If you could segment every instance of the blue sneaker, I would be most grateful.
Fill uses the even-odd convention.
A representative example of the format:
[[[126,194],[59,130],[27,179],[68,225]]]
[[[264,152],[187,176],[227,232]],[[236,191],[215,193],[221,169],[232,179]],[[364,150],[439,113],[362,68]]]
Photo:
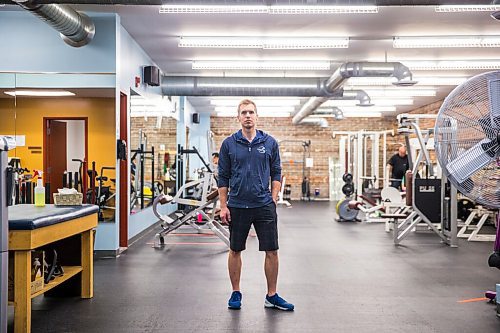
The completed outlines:
[[[228,302],[228,308],[231,309],[237,310],[241,309],[241,305],[242,295],[240,291],[233,291],[230,298]]]
[[[294,305],[281,298],[277,293],[271,297],[267,296],[266,294],[265,304],[264,304],[266,308],[275,308],[286,311],[293,311],[294,309]]]

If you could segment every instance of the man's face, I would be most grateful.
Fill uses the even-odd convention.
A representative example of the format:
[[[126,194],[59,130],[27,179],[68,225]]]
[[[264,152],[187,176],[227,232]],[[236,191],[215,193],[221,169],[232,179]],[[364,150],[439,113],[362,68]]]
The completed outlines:
[[[239,112],[238,119],[244,129],[251,129],[255,127],[257,119],[257,115],[254,104],[245,104],[240,106]]]
[[[400,147],[398,151],[399,155],[402,157],[406,156],[406,148],[404,147]]]
[[[215,156],[213,156],[213,164],[217,165],[218,163],[219,157]]]

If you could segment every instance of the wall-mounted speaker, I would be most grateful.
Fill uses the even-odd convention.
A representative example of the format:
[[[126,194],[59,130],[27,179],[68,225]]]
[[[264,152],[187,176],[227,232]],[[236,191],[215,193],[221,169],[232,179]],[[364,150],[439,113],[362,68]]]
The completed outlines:
[[[160,70],[158,67],[154,66],[144,66],[143,71],[143,81],[147,84],[151,86],[159,86],[161,82],[160,81]]]
[[[199,124],[200,122],[200,114],[198,113],[193,113],[192,116],[192,122],[196,124]]]

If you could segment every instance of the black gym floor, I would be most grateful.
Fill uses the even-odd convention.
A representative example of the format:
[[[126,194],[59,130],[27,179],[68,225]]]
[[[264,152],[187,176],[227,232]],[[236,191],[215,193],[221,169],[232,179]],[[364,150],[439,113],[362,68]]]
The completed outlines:
[[[225,245],[215,236],[185,235],[193,230],[189,228],[179,230],[184,234],[167,236],[165,249],[152,249],[153,232],[148,233],[118,258],[95,260],[95,286],[93,299],[39,297],[33,300],[32,332],[338,332],[500,332],[500,321],[495,314],[495,306],[484,301],[460,302],[483,297],[485,290],[492,289],[500,282],[500,271],[487,267],[487,259],[493,247],[492,242],[468,242],[460,239],[460,248],[453,249],[440,244],[438,236],[430,234],[410,234],[398,248],[394,246],[390,234],[384,233],[384,224],[339,223],[334,221],[334,204],[327,202],[296,203],[290,208],[279,208],[280,242],[280,271],[278,292],[297,307],[293,313],[264,308],[265,284],[263,269],[263,254],[257,251],[257,238],[249,237],[243,257],[242,291],[244,304],[240,311],[227,310],[227,300],[231,291],[226,269],[227,253]],[[9,324],[12,329],[12,307]]]

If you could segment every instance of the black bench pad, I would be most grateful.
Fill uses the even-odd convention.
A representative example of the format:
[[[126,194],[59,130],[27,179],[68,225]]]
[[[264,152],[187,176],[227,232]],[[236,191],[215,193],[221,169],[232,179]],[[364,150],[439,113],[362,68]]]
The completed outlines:
[[[78,218],[97,213],[99,207],[95,205],[85,204],[81,206],[56,206],[52,204],[48,204],[44,207],[35,207],[34,205],[26,204],[21,204],[8,207],[9,230],[32,230]]]

